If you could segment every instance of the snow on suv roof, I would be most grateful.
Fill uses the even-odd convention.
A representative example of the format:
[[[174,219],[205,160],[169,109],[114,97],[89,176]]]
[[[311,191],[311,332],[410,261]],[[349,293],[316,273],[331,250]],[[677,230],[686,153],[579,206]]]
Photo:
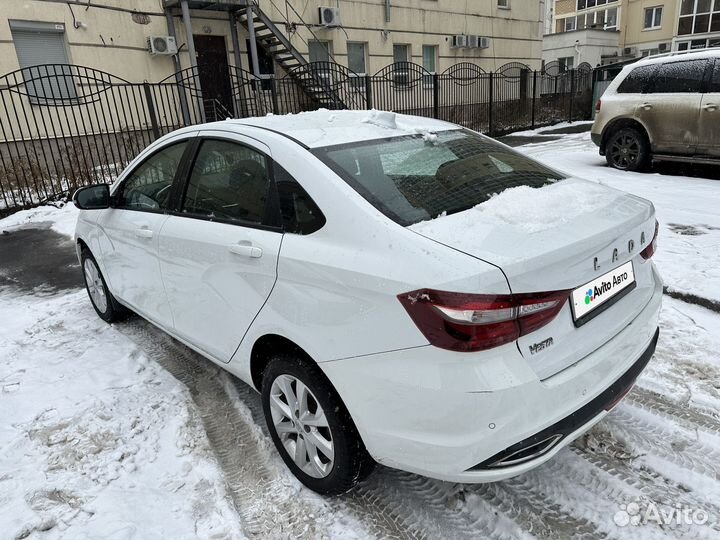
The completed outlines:
[[[332,111],[325,109],[284,115],[270,115],[263,117],[254,117],[234,120],[230,119],[216,124],[223,124],[227,127],[238,125],[246,125],[269,129],[284,134],[312,148],[369,140],[458,129],[456,125],[443,121],[375,110],[368,111],[340,110]]]
[[[648,65],[680,61],[704,59],[720,58],[720,48],[712,48],[688,53],[682,52],[678,54],[674,53],[657,55],[642,59],[631,65],[633,68],[642,65]]]

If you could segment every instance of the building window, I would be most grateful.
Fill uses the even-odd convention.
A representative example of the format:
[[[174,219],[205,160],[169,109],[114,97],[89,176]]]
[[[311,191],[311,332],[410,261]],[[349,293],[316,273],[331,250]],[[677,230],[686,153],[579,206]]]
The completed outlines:
[[[678,51],[694,50],[703,49],[709,47],[720,47],[720,39],[716,38],[711,38],[709,39],[703,39],[687,41],[679,42],[678,41],[677,48]]]
[[[75,86],[69,66],[69,62],[65,44],[64,34],[65,28],[64,24],[23,21],[9,21],[12,36],[19,65],[23,69],[22,74],[31,103],[36,104],[60,104],[65,100],[71,100],[77,97]],[[44,64],[52,64],[45,66],[40,66]]]
[[[437,67],[437,55],[438,47],[435,45],[423,45],[422,49],[423,59],[423,66],[428,72],[432,73],[436,73]]]
[[[510,7],[510,0],[497,0],[497,6],[500,8],[509,9]]]
[[[365,83],[362,77],[367,74],[367,56],[366,58],[367,47],[367,43],[351,42],[347,42],[348,68],[358,76],[351,75],[351,87],[357,90],[364,90],[365,86]]]
[[[310,40],[309,43],[309,58],[310,62],[330,62],[330,41],[322,41]]]
[[[410,62],[410,45],[406,44],[393,44],[393,59],[394,63],[403,62]]]
[[[367,51],[366,43],[352,42],[347,42],[348,66],[349,69],[359,75],[365,75],[367,71],[366,49]]]
[[[563,72],[568,70],[572,70],[574,67],[574,57],[570,56],[571,57],[563,57],[558,59],[558,61],[560,65],[560,71]]]
[[[662,5],[657,7],[645,8],[644,13],[644,29],[657,29],[661,27],[663,9]]]
[[[658,48],[654,48],[650,49],[645,49],[641,50],[641,57],[646,57],[656,55],[660,52]]]
[[[720,31],[720,0],[682,0],[678,25],[678,35],[685,35],[705,33],[709,31],[714,32]]]
[[[614,3],[617,0],[577,0],[577,11],[598,6]]]
[[[564,19],[564,31],[568,32],[569,31],[574,31],[576,28],[576,19],[575,17],[572,17]]]

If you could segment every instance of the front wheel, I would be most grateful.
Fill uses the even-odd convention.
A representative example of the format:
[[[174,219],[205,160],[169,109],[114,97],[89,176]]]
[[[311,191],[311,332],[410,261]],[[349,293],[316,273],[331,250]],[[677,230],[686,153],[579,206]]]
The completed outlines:
[[[619,170],[634,171],[639,171],[645,167],[649,159],[650,151],[647,137],[637,129],[633,128],[622,128],[613,133],[608,137],[605,148],[605,153],[607,164]]]
[[[332,386],[318,367],[307,361],[287,356],[279,356],[270,361],[263,376],[262,400],[265,419],[275,445],[286,465],[301,482],[311,489],[321,494],[337,495],[346,492],[373,470],[374,463],[368,454],[349,414]]]
[[[111,323],[121,318],[126,314],[126,310],[116,301],[108,289],[105,281],[94,258],[87,248],[82,250],[81,259],[84,280],[88,294],[95,310],[99,317],[105,321]]]

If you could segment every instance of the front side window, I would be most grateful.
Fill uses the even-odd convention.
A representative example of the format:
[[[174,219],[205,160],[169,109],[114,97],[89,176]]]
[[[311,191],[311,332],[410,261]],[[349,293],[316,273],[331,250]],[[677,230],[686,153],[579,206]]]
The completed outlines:
[[[190,215],[224,220],[234,220],[252,224],[266,224],[267,206],[270,184],[266,158],[262,153],[240,144],[228,141],[210,139],[203,142],[193,165],[182,206],[182,212]]]
[[[410,135],[381,140],[353,143],[316,149],[314,153],[371,204],[390,218],[403,225],[408,225],[436,217],[442,213],[453,214],[470,208],[509,188],[520,186],[539,187],[559,180],[561,176],[539,164],[486,138],[466,130],[452,130],[425,135]]]
[[[169,207],[171,187],[187,145],[187,140],[166,147],[152,155],[140,165],[123,181],[116,199],[116,206],[125,209],[143,211],[162,211]]]
[[[648,90],[648,93],[698,93],[702,92],[702,88],[705,70],[707,65],[707,60],[695,60],[691,61],[685,61],[668,63],[659,65]]]

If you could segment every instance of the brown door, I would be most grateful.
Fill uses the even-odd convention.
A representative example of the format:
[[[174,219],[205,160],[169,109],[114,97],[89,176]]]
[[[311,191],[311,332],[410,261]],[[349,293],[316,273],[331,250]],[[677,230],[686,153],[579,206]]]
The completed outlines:
[[[206,120],[211,121],[220,120],[233,115],[232,97],[225,40],[224,36],[193,35],[197,56],[198,73],[202,90]]]

